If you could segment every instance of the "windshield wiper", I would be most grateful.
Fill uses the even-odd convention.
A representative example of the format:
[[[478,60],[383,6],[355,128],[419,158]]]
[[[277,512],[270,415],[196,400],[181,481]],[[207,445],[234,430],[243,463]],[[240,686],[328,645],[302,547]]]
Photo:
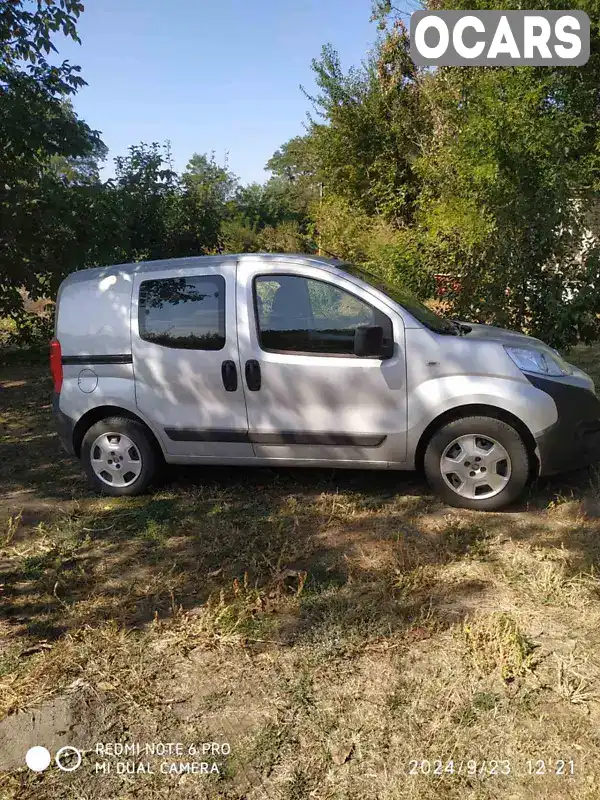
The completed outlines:
[[[472,331],[472,327],[459,322],[455,320],[452,320],[452,323],[456,328],[460,336],[466,335]]]

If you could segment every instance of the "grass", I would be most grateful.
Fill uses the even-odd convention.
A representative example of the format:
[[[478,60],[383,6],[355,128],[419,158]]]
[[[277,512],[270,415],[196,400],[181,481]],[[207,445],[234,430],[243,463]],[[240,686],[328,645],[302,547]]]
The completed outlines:
[[[44,366],[10,360],[0,369],[0,598],[0,797],[52,798],[332,798],[595,798],[599,796],[600,646],[599,580],[600,554],[600,472],[593,469],[536,484],[519,506],[495,515],[444,508],[415,474],[311,470],[173,469],[151,495],[139,498],[104,499],[91,493],[77,464],[62,455],[52,424]],[[139,757],[135,763],[149,762],[154,773],[118,774],[116,757],[105,757],[112,771],[97,773],[96,743],[180,742],[187,750],[181,758]],[[38,775],[24,767],[25,750],[40,743],[55,753],[64,744],[83,750],[82,766],[71,774],[53,768]],[[161,774],[161,762],[216,762],[219,775]],[[577,348],[570,358],[600,378],[600,348]],[[205,742],[218,747],[213,756],[190,757],[189,748]],[[559,762],[574,763],[563,776]],[[531,767],[544,760],[544,775]]]
[[[465,643],[476,670],[485,676],[498,671],[503,681],[508,683],[531,672],[535,665],[534,648],[531,642],[523,635],[513,617],[508,613],[497,613],[480,615],[465,622],[463,628]]]

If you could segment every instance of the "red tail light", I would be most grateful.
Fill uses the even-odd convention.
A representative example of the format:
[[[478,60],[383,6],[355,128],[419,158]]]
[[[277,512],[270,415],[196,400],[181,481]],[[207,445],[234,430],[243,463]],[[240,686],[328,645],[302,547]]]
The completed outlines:
[[[50,343],[50,369],[54,384],[54,391],[58,393],[61,389],[63,380],[62,357],[60,342],[56,339],[52,339]]]

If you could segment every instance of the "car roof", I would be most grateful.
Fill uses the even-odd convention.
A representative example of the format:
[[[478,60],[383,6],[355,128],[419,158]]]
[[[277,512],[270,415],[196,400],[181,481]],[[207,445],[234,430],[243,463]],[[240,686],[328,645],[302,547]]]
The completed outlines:
[[[338,259],[308,254],[274,253],[247,253],[243,254],[228,254],[204,256],[194,256],[179,258],[144,261],[90,268],[76,271],[67,276],[64,283],[84,282],[90,280],[95,280],[115,275],[131,275],[148,273],[159,270],[180,269],[185,267],[218,265],[227,262],[253,260],[287,262],[308,266],[315,265],[327,266],[336,270],[343,270],[344,262]]]

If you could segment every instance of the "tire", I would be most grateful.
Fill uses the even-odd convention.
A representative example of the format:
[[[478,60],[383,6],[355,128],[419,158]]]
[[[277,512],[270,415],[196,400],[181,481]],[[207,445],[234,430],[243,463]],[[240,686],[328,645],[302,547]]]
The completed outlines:
[[[142,423],[133,419],[115,416],[101,420],[90,427],[83,438],[80,458],[85,472],[91,484],[97,492],[113,496],[134,496],[144,492],[157,475],[160,462],[160,456],[151,435]],[[112,483],[108,481],[107,476],[112,478]]]
[[[515,501],[521,494],[528,482],[531,466],[531,458],[519,433],[510,425],[496,418],[481,416],[460,418],[445,425],[435,432],[427,446],[424,457],[424,471],[430,486],[448,505],[484,511],[495,511]]]

